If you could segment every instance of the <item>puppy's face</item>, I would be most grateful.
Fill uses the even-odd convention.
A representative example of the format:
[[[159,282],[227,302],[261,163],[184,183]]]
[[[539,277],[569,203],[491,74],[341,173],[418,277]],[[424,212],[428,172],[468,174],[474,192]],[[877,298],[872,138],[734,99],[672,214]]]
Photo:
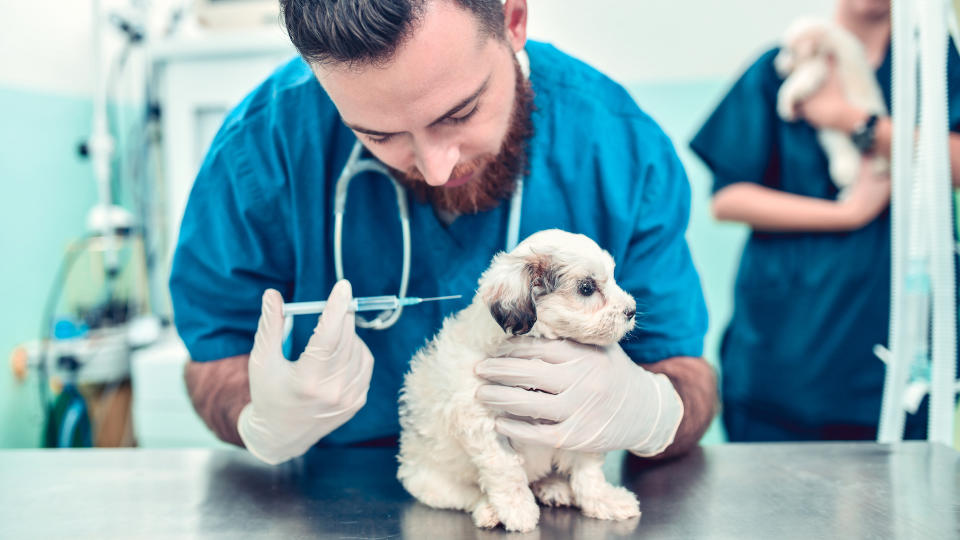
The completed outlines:
[[[790,29],[785,37],[783,46],[774,61],[775,69],[781,77],[786,77],[800,64],[815,58],[829,56],[832,52],[829,36],[829,27],[819,20],[801,20]]]
[[[635,300],[614,282],[614,261],[610,255],[587,237],[558,230],[547,230],[530,236],[509,254],[499,254],[481,278],[478,293],[505,332],[517,335],[529,333],[549,338],[566,338],[586,344],[607,345],[619,342],[635,325]]]

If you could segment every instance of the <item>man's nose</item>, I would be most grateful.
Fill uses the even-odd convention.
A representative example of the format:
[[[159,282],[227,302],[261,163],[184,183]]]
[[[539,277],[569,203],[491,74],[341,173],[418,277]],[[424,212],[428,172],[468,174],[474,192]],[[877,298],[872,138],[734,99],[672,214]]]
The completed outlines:
[[[445,184],[449,179],[459,159],[459,150],[456,145],[437,140],[432,141],[428,140],[417,147],[416,166],[428,184],[432,186],[439,186]]]

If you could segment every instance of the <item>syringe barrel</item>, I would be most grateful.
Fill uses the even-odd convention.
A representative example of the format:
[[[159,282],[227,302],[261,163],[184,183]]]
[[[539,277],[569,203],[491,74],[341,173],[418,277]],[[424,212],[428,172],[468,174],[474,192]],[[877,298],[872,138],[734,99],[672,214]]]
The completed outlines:
[[[381,311],[399,308],[399,301],[397,296],[381,296],[354,298],[350,307],[350,311],[354,312],[363,311]],[[322,313],[327,303],[326,301],[314,301],[308,302],[285,303],[283,307],[283,316],[287,316]]]
[[[321,313],[326,305],[327,301],[313,301],[309,302],[305,302],[287,303],[283,305],[283,315],[288,316],[310,314]]]
[[[384,296],[363,297],[354,299],[354,311],[379,311],[395,309],[399,308],[399,301],[397,296],[390,295]]]

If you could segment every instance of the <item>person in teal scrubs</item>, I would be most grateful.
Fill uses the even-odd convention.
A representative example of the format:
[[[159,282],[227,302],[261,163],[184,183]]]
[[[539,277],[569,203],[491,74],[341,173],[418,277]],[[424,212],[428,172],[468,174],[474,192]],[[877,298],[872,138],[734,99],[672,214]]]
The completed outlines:
[[[689,183],[669,139],[620,86],[589,66],[546,44],[525,41],[526,5],[524,1],[362,2],[352,13],[350,2],[281,2],[287,29],[302,55],[280,67],[231,111],[209,149],[186,207],[170,280],[176,326],[193,359],[185,376],[197,411],[222,439],[250,447],[254,431],[263,428],[265,439],[297,439],[258,453],[280,462],[313,445],[390,444],[399,432],[397,396],[411,356],[439,330],[444,317],[470,304],[480,276],[496,253],[504,249],[515,176],[523,177],[523,201],[519,213],[519,239],[549,227],[585,234],[614,255],[617,282],[637,299],[637,329],[620,345],[640,376],[666,374],[682,403],[682,421],[667,456],[694,446],[713,416],[716,388],[712,369],[700,358],[707,319],[699,280],[684,237],[690,206]],[[267,424],[284,422],[281,413],[237,421],[262,392],[281,401],[290,395],[248,374],[248,366],[260,365],[258,347],[272,327],[258,327],[262,294],[271,288],[263,303],[324,300],[334,287],[334,185],[358,139],[366,154],[388,165],[406,189],[412,237],[412,258],[408,295],[426,297],[461,294],[462,300],[410,306],[388,330],[344,329],[355,361],[371,371],[349,382],[364,389],[358,405],[314,414],[334,419],[327,426],[293,436]],[[394,188],[381,174],[365,173],[352,182],[343,227],[344,273],[356,296],[397,294],[403,247]],[[293,360],[310,347],[317,317],[297,317],[285,349]],[[598,437],[617,425],[612,412],[596,428]],[[621,426],[631,422],[629,410],[623,410]],[[265,308],[263,321],[276,316]]]
[[[891,221],[888,206],[890,190],[889,178],[873,174],[871,167],[863,167],[858,183],[845,201],[837,201],[837,189],[829,176],[826,157],[815,136],[818,126],[839,129],[862,141],[864,156],[890,155],[891,122],[889,117],[872,118],[846,101],[835,78],[801,106],[802,122],[787,122],[778,117],[775,98],[782,82],[773,65],[777,47],[762,54],[738,79],[690,143],[713,173],[713,210],[718,219],[745,222],[752,229],[743,251],[735,287],[735,307],[721,345],[723,420],[730,441],[778,441],[876,438],[885,369],[872,350],[876,344],[887,345],[890,310]],[[837,0],[836,21],[862,41],[890,111],[891,102],[890,10],[889,1]],[[948,56],[949,125],[954,132],[960,131],[960,59],[951,43]],[[906,437],[926,437],[926,413],[908,417]],[[958,179],[958,135],[951,135],[953,179]]]

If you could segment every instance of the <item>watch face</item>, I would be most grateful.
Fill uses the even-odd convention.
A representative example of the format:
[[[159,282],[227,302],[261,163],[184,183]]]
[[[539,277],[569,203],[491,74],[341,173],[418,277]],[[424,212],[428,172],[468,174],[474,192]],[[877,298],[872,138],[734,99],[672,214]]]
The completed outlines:
[[[872,148],[874,144],[875,132],[875,126],[877,119],[877,115],[872,115],[857,129],[851,135],[851,140],[861,153],[868,153]]]
[[[859,129],[851,135],[851,139],[854,145],[863,153],[866,140],[865,142],[864,132],[860,129]]]

